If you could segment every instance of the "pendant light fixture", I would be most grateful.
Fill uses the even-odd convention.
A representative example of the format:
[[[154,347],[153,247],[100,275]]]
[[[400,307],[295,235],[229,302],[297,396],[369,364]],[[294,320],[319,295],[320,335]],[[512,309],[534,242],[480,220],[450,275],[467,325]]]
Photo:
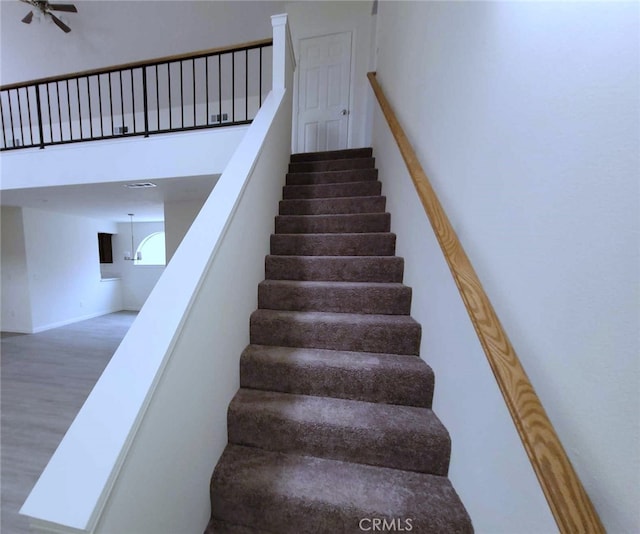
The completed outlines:
[[[130,213],[128,215],[130,218],[131,242],[131,251],[125,251],[124,260],[134,261],[135,260],[140,261],[142,258],[141,252],[139,251],[135,254],[135,258],[132,254],[135,249],[134,245],[133,224],[133,218],[134,214]]]

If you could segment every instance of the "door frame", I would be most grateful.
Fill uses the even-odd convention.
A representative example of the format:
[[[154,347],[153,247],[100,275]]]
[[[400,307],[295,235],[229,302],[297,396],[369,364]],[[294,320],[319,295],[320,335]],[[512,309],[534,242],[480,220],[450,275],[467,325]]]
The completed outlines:
[[[297,54],[296,62],[298,66],[294,74],[292,122],[292,153],[298,153],[298,125],[299,103],[298,91],[299,91],[300,62],[302,41],[304,40],[323,37],[340,34],[350,34],[350,40],[349,92],[348,103],[349,114],[347,118],[347,148],[352,148],[352,120],[351,111],[353,108],[353,101],[354,95],[353,87],[355,82],[354,77],[354,65],[355,59],[354,54],[355,50],[354,41],[354,30],[347,30],[343,31],[336,31],[318,34],[309,35],[298,38],[295,47]]]

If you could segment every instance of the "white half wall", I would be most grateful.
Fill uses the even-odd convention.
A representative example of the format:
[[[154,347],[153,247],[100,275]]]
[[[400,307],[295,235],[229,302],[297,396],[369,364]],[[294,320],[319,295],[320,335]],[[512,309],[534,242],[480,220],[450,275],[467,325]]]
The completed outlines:
[[[612,2],[383,2],[379,3],[377,76],[417,153],[575,467],[608,532],[640,532],[637,504],[640,500],[639,295],[639,203],[640,75],[638,3]],[[375,129],[375,151],[398,240],[398,254],[407,255],[406,283],[414,287],[413,314],[424,327],[423,357],[435,368],[436,380],[435,409],[453,436],[451,476],[480,533],[547,532],[551,528],[545,506],[522,487],[532,478],[521,475],[520,459],[496,392],[491,392],[485,358],[462,310],[425,221],[402,222],[411,205],[404,195],[392,200],[397,183],[405,181],[378,119]]]
[[[22,209],[26,261],[32,321],[32,333],[123,309],[119,283],[101,283],[97,233],[102,232],[115,232],[115,224],[108,222],[27,208]],[[4,267],[5,258],[3,254],[2,261]]]
[[[125,181],[133,182],[184,176],[202,176],[222,173],[235,150],[247,131],[248,126],[232,127],[154,135],[147,138],[139,137],[50,146],[42,150],[34,148],[3,152],[0,158],[1,181],[0,186],[2,190],[63,185]]]
[[[373,18],[371,14],[372,2],[364,1],[317,1],[290,2],[286,4],[286,10],[291,22],[291,30],[295,53],[297,59],[300,52],[300,39],[348,31],[352,32],[352,62],[348,140],[348,147],[370,146],[370,132],[367,128],[367,120],[368,104],[372,98],[368,88],[366,74],[369,66]],[[297,129],[295,112],[297,104],[297,73],[294,78],[294,104],[293,147],[296,152]]]
[[[32,327],[28,274],[22,214],[22,209],[17,207],[2,207],[0,211],[1,215],[0,261],[1,289],[1,320],[0,331],[7,332],[31,333]]]

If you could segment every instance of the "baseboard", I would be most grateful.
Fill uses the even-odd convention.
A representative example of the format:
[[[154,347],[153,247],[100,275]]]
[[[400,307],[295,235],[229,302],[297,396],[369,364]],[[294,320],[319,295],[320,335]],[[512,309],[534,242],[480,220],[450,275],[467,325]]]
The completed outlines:
[[[128,311],[121,308],[117,309],[114,309],[96,312],[82,316],[80,316],[57,322],[47,324],[43,326],[39,326],[32,329],[31,334],[39,333],[48,330],[64,326],[78,322],[113,313],[120,311]]]

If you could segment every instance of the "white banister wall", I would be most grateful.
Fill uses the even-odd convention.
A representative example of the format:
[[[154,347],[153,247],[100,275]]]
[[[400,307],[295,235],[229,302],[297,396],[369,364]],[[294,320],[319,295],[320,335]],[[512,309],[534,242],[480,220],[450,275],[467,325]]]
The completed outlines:
[[[202,533],[210,514],[208,486],[212,471],[227,442],[226,407],[239,386],[239,356],[249,341],[249,316],[257,306],[257,285],[264,277],[264,262],[289,158],[291,133],[291,83],[293,56],[274,62],[274,87],[177,251],[20,512],[31,517],[35,532],[75,532],[157,534]],[[285,14],[272,17],[274,29],[274,51],[290,55]],[[275,62],[284,68],[275,71]]]

